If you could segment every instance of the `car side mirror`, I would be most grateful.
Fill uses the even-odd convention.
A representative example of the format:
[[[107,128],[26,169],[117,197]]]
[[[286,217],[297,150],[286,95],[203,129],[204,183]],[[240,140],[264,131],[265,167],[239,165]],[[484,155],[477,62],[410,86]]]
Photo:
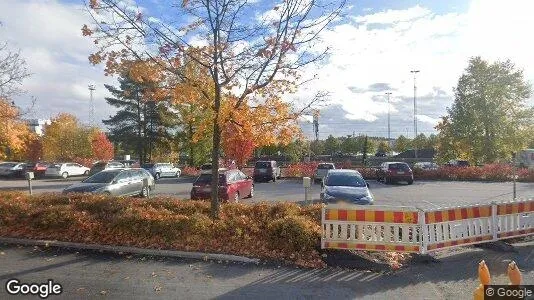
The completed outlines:
[[[118,181],[116,180],[114,180],[110,183],[113,185],[118,183]]]
[[[368,182],[366,182],[366,183],[367,188],[371,187],[370,186]]]

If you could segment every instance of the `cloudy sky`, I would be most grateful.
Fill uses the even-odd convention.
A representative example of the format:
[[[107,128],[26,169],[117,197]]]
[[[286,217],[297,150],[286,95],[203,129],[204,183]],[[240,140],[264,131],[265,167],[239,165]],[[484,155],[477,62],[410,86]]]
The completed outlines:
[[[451,0],[447,1],[377,0],[350,0],[342,20],[323,34],[323,41],[331,47],[330,55],[321,65],[305,71],[317,75],[318,79],[298,92],[295,97],[305,99],[316,90],[330,91],[329,105],[321,110],[320,123],[320,137],[329,135],[366,134],[374,136],[387,136],[387,116],[388,108],[385,92],[392,92],[390,103],[392,138],[401,134],[413,136],[413,77],[409,70],[420,70],[417,76],[419,132],[432,133],[438,118],[446,113],[446,109],[452,102],[453,88],[467,64],[469,57],[479,55],[488,60],[510,59],[525,70],[526,79],[534,83],[534,43],[530,41],[534,20],[530,15],[534,8],[534,0]],[[101,66],[93,67],[88,62],[87,57],[94,49],[90,40],[81,36],[80,28],[85,23],[89,23],[87,15],[82,8],[82,0],[1,0],[0,5],[0,41],[8,41],[12,48],[20,48],[33,75],[23,83],[27,93],[14,99],[18,105],[24,107],[32,95],[38,99],[32,117],[48,118],[62,112],[74,113],[85,122],[89,116],[89,98],[88,83],[97,87],[94,95],[97,119],[105,118],[114,112],[103,99],[106,95],[103,83],[115,83],[114,78],[105,77]],[[161,0],[142,0],[147,14],[157,15],[162,11]],[[311,135],[312,124],[304,121],[302,125],[304,132]]]

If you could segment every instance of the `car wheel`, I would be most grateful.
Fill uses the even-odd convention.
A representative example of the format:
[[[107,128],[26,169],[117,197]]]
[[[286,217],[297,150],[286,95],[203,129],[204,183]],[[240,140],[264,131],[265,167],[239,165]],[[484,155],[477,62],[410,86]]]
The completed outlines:
[[[177,177],[177,178],[181,176],[181,172],[177,171],[179,172],[176,172],[175,176]]]
[[[414,184],[413,183],[413,181],[415,180],[411,179],[407,181],[408,185]]]
[[[160,178],[160,174],[158,173],[156,173],[154,177],[156,179],[154,180],[159,180]]]
[[[254,195],[254,185],[252,185],[251,188],[248,198],[252,198]]]
[[[67,179],[68,177],[68,173],[67,172],[63,172],[61,175],[62,178]]]
[[[272,179],[273,182],[276,182],[276,175],[274,175]]]
[[[386,184],[390,184],[392,182],[390,178],[386,177],[384,177],[384,183]]]
[[[141,197],[146,198],[149,196],[149,188],[145,186],[145,187],[142,188],[140,195]]]
[[[83,175],[86,176],[89,174],[89,170],[86,170]]]
[[[234,195],[234,203],[238,203],[239,201],[239,192],[236,192]]]

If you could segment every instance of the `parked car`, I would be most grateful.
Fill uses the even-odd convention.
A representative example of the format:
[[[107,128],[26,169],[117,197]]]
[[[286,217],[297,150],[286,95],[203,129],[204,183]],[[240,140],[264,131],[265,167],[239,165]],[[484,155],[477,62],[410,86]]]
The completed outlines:
[[[445,165],[449,166],[458,167],[469,167],[470,165],[469,161],[465,160],[451,160]]]
[[[25,169],[26,165],[25,163],[13,162],[5,162],[0,164],[0,177],[17,178],[23,178],[25,175]]]
[[[42,162],[38,162],[34,163],[27,163],[25,169],[26,172],[33,172],[36,179],[44,176],[47,168],[48,168],[49,164],[50,163]]]
[[[55,164],[50,164],[47,168],[45,172],[45,176],[50,177],[58,177],[67,178],[73,176],[81,176],[89,174],[90,169],[86,167],[76,163],[53,163]]]
[[[180,177],[181,173],[181,170],[170,163],[146,163],[148,164],[143,164],[141,167],[146,170],[150,172],[155,179],[157,180],[162,177]]]
[[[101,171],[85,179],[81,182],[70,186],[63,190],[63,193],[98,193],[119,196],[124,196],[139,195],[143,197],[147,197],[151,191],[155,189],[155,180],[149,172],[141,168],[125,169],[114,168]],[[144,185],[145,178],[147,184]]]
[[[120,162],[116,161],[101,161],[96,163],[91,167],[91,168],[89,172],[89,176],[91,176],[101,171],[109,169],[114,169],[125,168],[124,164]]]
[[[439,167],[436,163],[430,162],[416,162],[413,167],[414,169],[427,170],[435,170],[439,169]]]
[[[253,178],[255,182],[262,180],[268,181],[272,180],[274,182],[281,177],[281,170],[277,165],[277,161],[256,161],[253,173]]]
[[[405,181],[409,184],[413,184],[414,179],[412,170],[407,163],[401,162],[385,162],[380,165],[376,175],[378,181],[383,181],[387,184],[396,182],[401,181]]]
[[[200,173],[203,174],[211,174],[212,172],[212,164],[210,163],[206,163],[202,165],[201,165],[199,169],[200,169]]]
[[[118,162],[122,163],[125,167],[133,168],[137,168],[141,166],[140,165],[138,161],[134,160],[119,160]]]
[[[323,179],[327,174],[329,170],[335,169],[335,165],[332,163],[319,163],[315,172],[314,178],[314,183],[318,183],[322,181]]]
[[[363,178],[361,174],[356,170],[340,169],[331,169],[327,174],[323,181],[320,196],[321,201],[327,204],[344,203],[362,205],[372,205],[374,201],[373,195],[370,192],[368,183]]]
[[[219,198],[226,201],[231,200],[234,202],[238,202],[242,198],[251,198],[254,194],[254,185],[252,179],[239,170],[235,169],[231,170],[223,169],[219,169]],[[209,199],[211,195],[211,189],[212,173],[208,174],[201,174],[195,181],[191,190],[191,199],[195,200],[204,199]]]

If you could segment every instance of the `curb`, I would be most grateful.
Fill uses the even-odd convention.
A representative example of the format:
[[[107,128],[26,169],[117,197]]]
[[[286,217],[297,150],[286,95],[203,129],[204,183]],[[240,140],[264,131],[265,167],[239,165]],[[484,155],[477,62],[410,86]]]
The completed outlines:
[[[142,255],[159,256],[193,259],[204,260],[216,260],[229,261],[243,263],[252,263],[256,264],[260,263],[260,259],[251,258],[233,255],[211,253],[193,252],[169,250],[150,249],[134,247],[92,244],[88,244],[47,240],[40,240],[0,237],[0,243],[11,244],[19,244],[37,246],[71,248],[87,250],[93,250],[109,252],[138,254]]]

